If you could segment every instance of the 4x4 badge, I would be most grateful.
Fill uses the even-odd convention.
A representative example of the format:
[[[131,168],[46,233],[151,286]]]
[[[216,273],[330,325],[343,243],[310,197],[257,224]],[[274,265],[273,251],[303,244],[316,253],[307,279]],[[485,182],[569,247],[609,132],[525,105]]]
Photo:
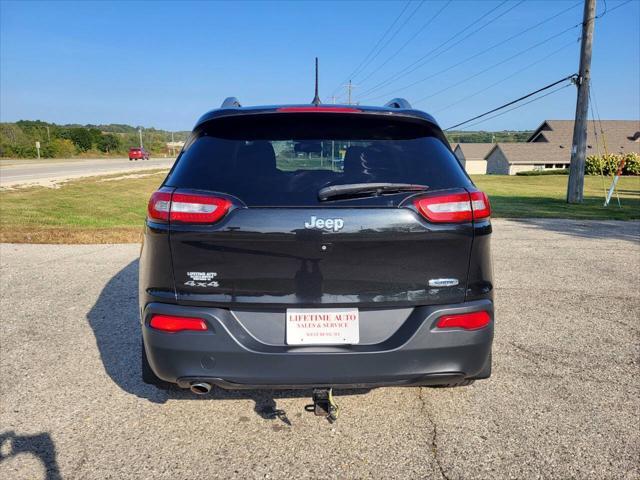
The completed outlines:
[[[310,220],[304,224],[305,228],[310,229],[317,229],[328,230],[336,232],[342,229],[344,225],[344,220],[341,218],[330,218],[326,219],[318,218],[312,215]]]

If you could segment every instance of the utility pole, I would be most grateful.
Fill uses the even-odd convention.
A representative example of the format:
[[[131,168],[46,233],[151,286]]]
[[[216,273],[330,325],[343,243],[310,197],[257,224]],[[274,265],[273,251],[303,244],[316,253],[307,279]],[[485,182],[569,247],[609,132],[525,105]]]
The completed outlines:
[[[140,148],[143,148],[142,133],[142,129],[143,128],[139,127],[139,136],[140,144]]]
[[[583,199],[587,135],[587,125],[589,101],[590,75],[592,51],[593,35],[595,20],[595,0],[585,0],[584,7],[582,30],[579,74],[576,82],[577,88],[577,98],[569,175],[566,202],[573,204],[582,203]]]
[[[343,86],[347,88],[348,96],[348,102],[347,102],[350,106],[352,103],[352,90],[357,87],[357,85],[353,85],[351,80],[349,80],[349,83]]]

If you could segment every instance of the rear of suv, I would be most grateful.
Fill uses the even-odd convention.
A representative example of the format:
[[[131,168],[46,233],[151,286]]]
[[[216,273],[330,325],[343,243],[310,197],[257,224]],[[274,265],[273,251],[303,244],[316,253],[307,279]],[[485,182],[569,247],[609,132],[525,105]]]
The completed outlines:
[[[135,160],[149,160],[150,155],[144,148],[140,147],[131,147],[128,154],[129,158],[130,161]]]
[[[216,385],[225,388],[365,388],[408,385],[464,385],[490,376],[494,315],[490,246],[490,208],[487,196],[476,188],[454,156],[444,134],[431,116],[394,101],[384,107],[302,105],[246,108],[226,101],[222,108],[203,115],[161,187],[150,198],[140,262],[140,308],[143,340],[142,359],[143,381],[160,386],[175,384],[201,394]]]

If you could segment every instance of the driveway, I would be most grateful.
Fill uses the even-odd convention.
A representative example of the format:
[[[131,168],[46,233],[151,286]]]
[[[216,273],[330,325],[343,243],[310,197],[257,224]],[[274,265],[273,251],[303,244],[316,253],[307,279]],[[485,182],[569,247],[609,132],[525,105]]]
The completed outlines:
[[[0,422],[0,477],[8,479],[47,479],[324,478],[547,478],[640,479],[640,390],[638,362],[640,331],[640,222],[581,222],[561,220],[496,221],[493,243],[497,316],[493,377],[469,387],[452,389],[394,388],[338,394],[341,417],[335,425],[304,411],[308,392],[219,392],[207,398],[180,391],[162,392],[140,383],[137,311],[137,245],[2,245],[0,249],[2,406]]]

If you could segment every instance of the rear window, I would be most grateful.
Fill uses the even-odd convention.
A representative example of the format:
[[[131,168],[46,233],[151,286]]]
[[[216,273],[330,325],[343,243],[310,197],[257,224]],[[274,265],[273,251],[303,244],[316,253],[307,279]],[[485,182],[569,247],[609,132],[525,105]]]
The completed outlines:
[[[238,116],[213,120],[196,131],[164,183],[168,186],[218,192],[235,196],[249,206],[337,206],[396,205],[411,193],[406,192],[380,196],[319,202],[318,191],[327,186],[368,183],[405,183],[426,185],[432,190],[471,186],[470,182],[457,160],[445,144],[443,134],[438,128],[417,119],[391,119],[382,115],[334,114],[299,114],[288,113]]]

